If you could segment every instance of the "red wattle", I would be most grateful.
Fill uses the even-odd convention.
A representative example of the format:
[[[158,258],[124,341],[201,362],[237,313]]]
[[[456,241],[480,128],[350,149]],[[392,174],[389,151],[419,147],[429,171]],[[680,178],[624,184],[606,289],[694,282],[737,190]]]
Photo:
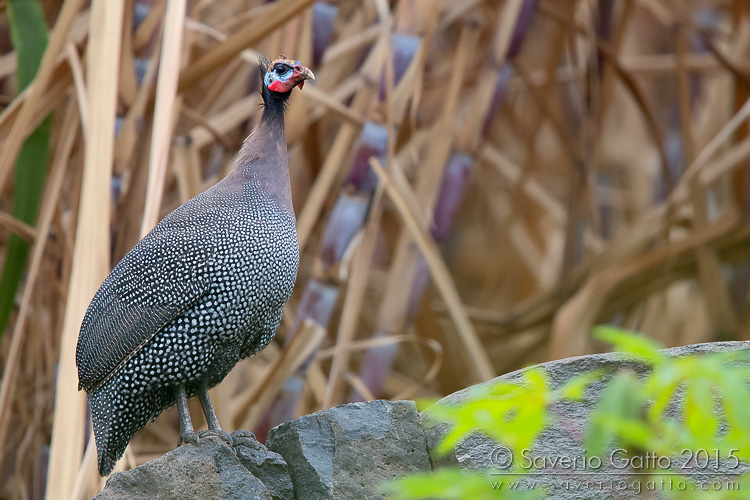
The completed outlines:
[[[284,86],[282,82],[278,80],[272,82],[268,87],[269,90],[276,92],[284,92],[287,90]]]

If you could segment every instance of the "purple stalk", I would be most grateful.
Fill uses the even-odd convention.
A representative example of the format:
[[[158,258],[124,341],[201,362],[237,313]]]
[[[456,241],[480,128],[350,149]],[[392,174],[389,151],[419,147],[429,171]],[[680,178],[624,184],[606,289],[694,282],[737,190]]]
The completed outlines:
[[[537,8],[539,1],[537,0],[525,0],[522,6],[517,19],[515,28],[508,48],[508,52],[506,56],[506,60],[510,61],[518,55],[523,44],[523,42],[530,26]],[[605,1],[612,1],[610,0],[602,0]]]
[[[421,38],[415,36],[393,33],[391,36],[391,41],[393,68],[394,85],[399,81],[408,67],[421,42]],[[380,83],[378,97],[381,102],[385,100],[386,82],[385,70],[384,69]]]
[[[595,28],[597,36],[601,39],[608,42],[611,40],[612,34],[612,24],[614,9],[614,0],[601,0],[598,5],[595,22]],[[599,77],[601,77],[606,58],[607,57],[598,50],[596,54],[597,60],[597,66],[599,73]]]
[[[503,102],[510,78],[513,74],[513,69],[511,65],[507,63],[512,61],[519,53],[523,45],[523,42],[532,22],[538,6],[539,0],[525,0],[520,10],[507,52],[505,59],[506,63],[500,68],[493,96],[490,102],[490,106],[486,114],[481,133],[484,140],[489,132],[492,123]],[[602,0],[606,2],[610,0]]]
[[[509,81],[514,72],[512,66],[508,64],[504,66],[500,69],[492,99],[486,114],[481,133],[484,140],[487,136],[488,135],[495,117],[499,111],[503,102]]]
[[[338,7],[322,2],[315,2],[312,7],[313,17],[313,60],[315,65],[319,66],[322,60],[323,55],[330,43],[332,37],[334,25],[338,14]]]
[[[431,233],[436,243],[443,244],[448,235],[457,211],[464,194],[464,190],[468,183],[469,174],[474,162],[472,157],[463,153],[454,153],[449,159],[444,173],[442,185],[434,211],[433,219],[434,223]]]

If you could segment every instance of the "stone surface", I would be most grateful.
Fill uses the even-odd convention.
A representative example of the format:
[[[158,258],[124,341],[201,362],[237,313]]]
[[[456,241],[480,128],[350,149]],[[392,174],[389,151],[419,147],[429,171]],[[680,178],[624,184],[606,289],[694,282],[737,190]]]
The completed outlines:
[[[419,424],[415,403],[411,401],[392,402],[380,400],[343,405],[302,417],[274,428],[270,433],[267,442],[268,449],[280,453],[288,464],[296,499],[367,499],[385,498],[380,489],[381,482],[415,472],[431,470],[423,431]]]
[[[243,465],[256,477],[263,483],[274,500],[287,500],[293,498],[293,488],[287,464],[279,454],[269,450],[256,440],[254,435],[250,432],[245,430],[237,430],[231,434],[234,441],[235,452]]]
[[[561,499],[628,499],[644,496],[647,492],[636,494],[634,481],[640,481],[643,489],[646,480],[629,475],[625,471],[614,468],[610,460],[606,458],[600,467],[583,466],[589,473],[592,469],[605,474],[599,475],[583,475],[582,471],[556,465],[530,475],[530,479],[541,485],[551,486],[547,498]],[[581,402],[562,402],[551,409],[556,422],[540,435],[527,456],[531,458],[542,457],[553,460],[557,457],[570,457],[588,464],[583,442],[588,419],[610,378],[606,376],[592,384]],[[462,469],[491,471],[495,480],[509,479],[502,475],[509,456],[508,451],[499,444],[481,434],[473,435],[459,444],[455,450],[446,456],[440,457],[434,452],[434,448],[446,432],[445,426],[429,426],[429,408],[419,416],[424,425],[431,460],[434,467],[457,465]],[[573,377],[598,369],[604,369],[611,373],[628,368],[641,377],[648,372],[648,367],[620,359],[617,354],[599,354],[570,358],[537,365],[543,368],[549,376],[552,387],[557,388]],[[668,349],[664,353],[676,357],[750,349],[750,342],[722,342],[693,345]],[[464,400],[471,387],[446,397],[440,402],[457,404]],[[516,380],[530,367],[498,377],[494,380]],[[603,485],[583,485],[584,481],[598,482],[601,479]],[[522,455],[513,459],[528,462]],[[623,457],[621,453],[614,458],[617,463]],[[699,474],[690,477],[701,479]],[[492,380],[481,385],[492,384]],[[674,409],[681,403],[675,402]],[[738,471],[745,471],[742,465]]]
[[[271,496],[260,480],[255,477],[244,467],[231,448],[218,438],[202,438],[200,446],[189,444],[180,447],[154,460],[128,471],[115,473],[108,479],[105,489],[94,500],[153,500],[228,499],[232,500],[247,499],[271,500]]]

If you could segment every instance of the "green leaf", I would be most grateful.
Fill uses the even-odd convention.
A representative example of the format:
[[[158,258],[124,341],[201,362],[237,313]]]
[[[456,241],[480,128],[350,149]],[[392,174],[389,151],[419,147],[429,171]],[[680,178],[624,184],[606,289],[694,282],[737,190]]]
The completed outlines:
[[[664,412],[682,381],[681,371],[673,363],[665,363],[661,368],[654,371],[648,378],[644,386],[645,395],[653,400],[648,412],[649,417],[652,421],[656,421],[662,417]]]
[[[470,434],[481,432],[496,441],[501,442],[513,449],[522,449],[528,447],[548,423],[547,405],[551,400],[548,375],[542,368],[526,371],[519,380],[501,381],[470,391],[459,405],[435,404],[426,413],[430,422],[441,422],[449,425],[449,429],[436,448],[438,454],[445,454]]]
[[[595,337],[603,341],[613,344],[616,350],[622,352],[624,358],[637,360],[649,365],[656,366],[663,364],[668,358],[661,352],[662,346],[651,339],[643,335],[609,326],[598,326],[594,328],[593,333]]]
[[[438,400],[433,398],[429,399],[425,399],[421,398],[415,400],[416,406],[417,406],[417,410],[420,412],[430,407],[436,403],[437,401]]]
[[[722,392],[721,403],[729,426],[728,438],[736,443],[738,448],[747,455],[750,454],[750,393],[747,386],[747,379],[735,376],[736,371],[732,371],[729,375],[720,381],[720,388]]]
[[[588,426],[585,440],[586,444],[586,450],[593,455],[601,455],[613,440],[620,437],[617,432],[625,427],[627,423],[638,418],[642,407],[639,395],[639,382],[631,372],[625,372],[618,374],[611,380],[597,404]]]
[[[18,57],[17,73],[19,92],[24,89],[33,79],[36,74],[48,41],[48,31],[41,7],[37,0],[10,0],[8,7],[8,17],[10,29],[11,40]]]
[[[16,160],[16,174],[13,216],[20,221],[33,225],[36,219],[39,201],[42,191],[48,162],[51,122],[49,116],[25,141]],[[17,76],[19,92],[32,81],[37,71],[47,43],[47,28],[41,8],[37,0],[10,0],[8,7],[8,18],[12,43],[17,54]],[[2,276],[0,280],[0,336],[4,330],[12,309],[17,289],[23,272],[28,251],[28,244],[15,235],[11,235]]]
[[[699,443],[710,446],[716,433],[718,426],[718,422],[714,412],[714,405],[710,382],[705,378],[698,376],[690,380],[687,386],[685,396],[685,421],[688,429]]]
[[[598,369],[574,377],[567,381],[559,390],[560,398],[579,401],[584,397],[586,388],[592,383],[602,378],[606,374],[605,370]]]

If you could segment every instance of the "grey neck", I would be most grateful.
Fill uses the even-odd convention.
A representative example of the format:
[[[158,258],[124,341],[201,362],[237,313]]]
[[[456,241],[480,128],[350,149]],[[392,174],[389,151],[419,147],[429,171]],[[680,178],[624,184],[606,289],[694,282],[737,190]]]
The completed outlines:
[[[275,114],[265,113],[259,125],[244,142],[239,154],[235,170],[240,172],[245,183],[250,182],[263,195],[277,202],[280,207],[292,210],[290,183],[283,113]]]

